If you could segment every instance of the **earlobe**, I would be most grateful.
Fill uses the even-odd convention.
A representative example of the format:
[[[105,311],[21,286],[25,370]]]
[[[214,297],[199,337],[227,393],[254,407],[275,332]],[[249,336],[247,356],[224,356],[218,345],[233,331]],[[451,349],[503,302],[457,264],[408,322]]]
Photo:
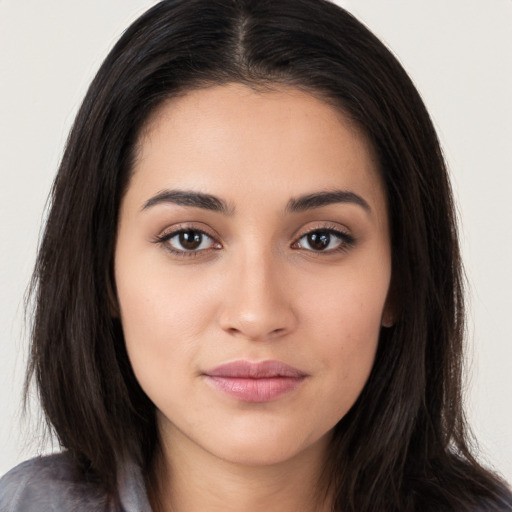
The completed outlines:
[[[381,326],[387,328],[394,327],[396,320],[396,308],[394,294],[391,290],[388,293],[384,307],[381,320]]]
[[[113,318],[120,319],[120,312],[117,297],[115,290],[115,286],[113,283],[112,275],[109,275],[107,279],[107,289],[109,314]]]
[[[388,312],[385,310],[383,315],[382,318],[381,323],[382,327],[384,327],[389,328],[394,326],[395,322],[394,316],[392,312]]]

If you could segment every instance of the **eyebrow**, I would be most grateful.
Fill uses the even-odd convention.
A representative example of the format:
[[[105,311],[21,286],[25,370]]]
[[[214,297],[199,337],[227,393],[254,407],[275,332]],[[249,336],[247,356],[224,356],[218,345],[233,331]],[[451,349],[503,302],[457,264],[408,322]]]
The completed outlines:
[[[143,211],[148,209],[158,204],[171,203],[182,206],[187,206],[205,209],[229,215],[233,214],[234,208],[228,206],[227,202],[215,196],[208,194],[193,191],[175,190],[163,190],[145,202],[142,208]]]
[[[142,212],[156,205],[161,204],[170,203],[182,206],[187,206],[199,208],[217,212],[227,215],[232,215],[235,211],[234,207],[230,207],[226,201],[213,195],[199,192],[182,190],[163,190],[145,202],[142,208]],[[369,213],[371,213],[371,209],[367,201],[357,194],[349,191],[339,190],[333,190],[313,193],[290,199],[285,209],[285,213],[296,213],[327,206],[333,204],[343,203],[354,204],[359,206]]]
[[[339,190],[332,190],[334,191],[329,191],[314,193],[290,199],[285,210],[286,212],[295,213],[339,203],[345,203],[354,204],[359,206],[369,213],[371,213],[371,208],[367,201],[357,194],[349,191]]]

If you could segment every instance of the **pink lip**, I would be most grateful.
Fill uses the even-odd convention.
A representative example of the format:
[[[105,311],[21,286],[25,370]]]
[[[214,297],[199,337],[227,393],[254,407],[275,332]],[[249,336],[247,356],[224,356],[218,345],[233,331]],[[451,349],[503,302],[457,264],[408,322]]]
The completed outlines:
[[[231,362],[206,371],[204,374],[209,384],[231,396],[245,402],[267,402],[275,399],[282,395],[295,389],[307,376],[304,372],[278,361],[267,360],[260,362],[238,361]]]

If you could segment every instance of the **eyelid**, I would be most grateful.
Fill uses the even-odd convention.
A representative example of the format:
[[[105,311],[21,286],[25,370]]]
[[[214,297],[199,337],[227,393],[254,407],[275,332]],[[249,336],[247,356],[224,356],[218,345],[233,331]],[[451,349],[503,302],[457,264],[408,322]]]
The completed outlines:
[[[155,237],[151,242],[163,245],[165,249],[173,255],[182,256],[196,256],[218,250],[223,248],[218,235],[213,233],[210,228],[201,223],[189,222],[185,222],[168,227]],[[290,247],[295,250],[301,250],[314,255],[327,255],[346,251],[356,243],[356,239],[347,228],[336,223],[328,222],[316,222],[314,226],[296,231]],[[180,250],[173,247],[167,242],[174,237],[186,231],[194,231],[211,239],[213,246],[203,249]],[[298,246],[301,239],[313,233],[322,231],[327,232],[340,239],[340,243],[336,248],[323,250],[316,250]]]
[[[209,228],[202,223],[196,222],[183,222],[175,224],[164,229],[159,235],[155,236],[155,241],[160,241],[165,238],[179,233],[185,231],[196,231],[206,235],[213,239],[217,239],[218,235]]]
[[[338,253],[347,250],[357,242],[356,238],[350,233],[348,229],[337,224],[331,223],[321,223],[305,230],[299,231],[299,234],[295,234],[294,241],[291,245],[293,249],[301,239],[313,233],[322,231],[334,234],[334,235],[342,240],[339,246],[334,249],[326,250],[320,250],[316,251],[300,247],[295,247],[295,248],[317,255]]]
[[[306,223],[304,228],[304,225],[293,233],[292,237],[295,241],[302,237],[313,232],[320,231],[329,231],[338,232],[344,235],[352,237],[351,230],[347,227],[338,223],[331,221],[324,221],[320,220]]]
[[[156,244],[160,244],[164,246],[165,250],[174,255],[181,256],[195,256],[201,253],[203,254],[215,250],[222,248],[217,235],[212,233],[210,229],[206,229],[202,227],[198,227],[197,223],[184,222],[167,228],[153,238],[152,242]],[[211,239],[213,243],[214,247],[210,247],[206,249],[188,250],[183,250],[177,249],[166,243],[176,236],[187,231],[194,231]]]

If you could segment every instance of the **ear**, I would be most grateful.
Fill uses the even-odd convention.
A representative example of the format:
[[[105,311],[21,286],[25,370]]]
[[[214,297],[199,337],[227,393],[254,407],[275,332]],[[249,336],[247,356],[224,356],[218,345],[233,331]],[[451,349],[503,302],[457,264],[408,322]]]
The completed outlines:
[[[113,273],[114,272],[110,271],[107,276],[106,282],[108,299],[109,314],[113,318],[120,319],[120,311],[117,296],[117,294],[115,290],[115,286],[113,278]]]
[[[385,309],[382,316],[381,323],[382,327],[386,327],[387,328],[393,327],[395,323],[395,319],[393,313],[390,311],[386,311],[386,307]]]
[[[395,294],[392,289],[390,289],[384,305],[384,307],[381,319],[381,323],[382,327],[389,328],[394,326],[396,321],[397,314],[396,307],[396,300]]]

